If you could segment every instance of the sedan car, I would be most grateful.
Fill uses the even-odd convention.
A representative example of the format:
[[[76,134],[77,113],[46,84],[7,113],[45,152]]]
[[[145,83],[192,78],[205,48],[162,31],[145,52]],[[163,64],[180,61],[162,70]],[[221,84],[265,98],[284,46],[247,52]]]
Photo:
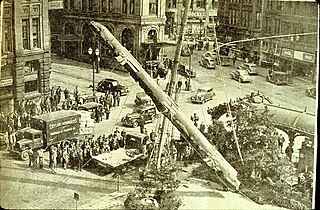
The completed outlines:
[[[305,92],[307,96],[314,98],[316,98],[316,91],[317,93],[316,87],[310,87],[308,88],[307,88]]]
[[[216,63],[214,59],[212,58],[203,58],[203,59],[199,61],[199,64],[204,67],[208,69],[215,69],[216,65]]]
[[[209,51],[205,53],[201,56],[205,59],[210,59],[208,58],[216,59],[217,54],[215,52]]]
[[[238,69],[245,70],[249,73],[247,74],[253,75],[257,75],[257,69],[256,64],[250,63],[245,63],[240,66],[238,66]]]
[[[198,88],[194,96],[191,97],[191,102],[194,103],[202,103],[202,104],[208,101],[213,99],[213,96],[215,96],[215,94],[212,87],[201,87],[203,88]]]
[[[247,71],[245,70],[240,70],[238,69],[230,73],[231,80],[232,79],[234,79],[241,83],[246,82],[251,82],[251,79]]]
[[[121,96],[127,95],[129,91],[128,88],[120,84],[117,80],[108,78],[104,78],[106,79],[101,80],[98,84],[96,88],[96,89],[98,92],[102,92],[104,93],[108,91],[113,92],[119,92]]]

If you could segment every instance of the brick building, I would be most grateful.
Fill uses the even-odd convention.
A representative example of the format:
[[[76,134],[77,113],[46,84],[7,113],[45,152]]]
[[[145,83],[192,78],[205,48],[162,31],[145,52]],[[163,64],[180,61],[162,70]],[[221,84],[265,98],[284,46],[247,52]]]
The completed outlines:
[[[0,112],[8,113],[12,112],[19,101],[31,99],[38,103],[42,95],[49,93],[49,74],[51,60],[50,47],[50,32],[48,22],[48,0],[5,0],[1,2],[1,34],[2,38],[1,47],[1,55],[0,59],[1,63],[0,78]]]
[[[50,19],[52,38],[52,52],[62,56],[83,61],[89,61],[88,48],[99,49],[101,61],[100,65],[111,68],[115,65],[120,68],[114,60],[113,56],[109,53],[108,49],[99,43],[96,36],[89,27],[88,23],[91,21],[96,21],[106,26],[120,42],[123,45],[141,62],[152,57],[153,61],[159,58],[160,48],[150,50],[150,44],[162,42],[164,37],[165,13],[164,0],[72,0],[64,0],[64,9],[50,11]]]
[[[279,35],[303,33],[314,32],[318,32],[318,7],[316,2],[311,0],[301,1],[256,0],[220,0],[219,5],[218,14],[219,26],[217,31],[220,42],[228,42],[238,40],[243,40],[249,38],[265,37]],[[307,76],[314,79],[317,78],[315,74],[317,45],[317,34],[304,36],[268,39],[261,41],[242,42],[236,45],[240,53],[243,58],[248,57],[251,62],[262,64],[278,62],[281,70],[286,71],[293,69],[293,76]]]

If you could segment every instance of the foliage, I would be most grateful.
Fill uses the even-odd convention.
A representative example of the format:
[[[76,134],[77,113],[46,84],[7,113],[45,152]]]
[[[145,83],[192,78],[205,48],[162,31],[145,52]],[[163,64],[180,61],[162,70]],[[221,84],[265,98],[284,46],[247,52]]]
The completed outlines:
[[[294,166],[282,152],[278,144],[279,136],[270,120],[271,116],[267,109],[262,110],[248,103],[240,102],[232,106],[232,113],[233,121],[228,122],[229,127],[233,126],[236,136],[231,132],[227,131],[222,123],[216,121],[217,117],[213,114],[217,112],[211,111],[213,124],[209,127],[207,137],[209,141],[213,143],[230,164],[238,171],[238,177],[241,182],[240,189],[243,193],[256,202],[262,204],[270,203],[287,208],[298,209],[305,209],[312,204],[306,196],[291,189],[293,188],[284,181],[294,174]],[[241,162],[237,147],[236,140],[237,140],[243,158],[243,162]]]
[[[177,168],[173,166],[170,167],[162,167],[158,170],[149,171],[144,179],[139,182],[134,191],[129,193],[127,198],[124,204],[126,209],[130,210],[139,209],[178,209],[182,204],[181,199],[173,192],[178,188],[179,182],[176,178],[175,175]],[[141,201],[147,198],[154,199],[158,202],[159,206],[155,205],[155,206],[146,205]]]

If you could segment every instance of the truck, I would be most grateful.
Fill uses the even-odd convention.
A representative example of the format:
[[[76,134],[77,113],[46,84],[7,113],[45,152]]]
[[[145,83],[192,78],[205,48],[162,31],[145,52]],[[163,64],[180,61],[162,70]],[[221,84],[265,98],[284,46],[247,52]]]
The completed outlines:
[[[120,43],[104,25],[95,21],[91,21],[89,25],[94,33],[99,35],[101,41],[113,51],[116,59],[131,75],[151,98],[159,111],[179,130],[181,134],[187,141],[191,142],[197,146],[196,150],[206,164],[211,168],[216,171],[222,172],[223,177],[231,186],[237,190],[239,190],[240,182],[237,177],[237,172],[224,158],[219,152],[214,145],[213,146],[199,130],[182,111],[172,98],[164,92],[143,68],[141,65],[125,47],[120,44]]]
[[[17,140],[12,152],[18,153],[22,160],[26,160],[29,158],[28,151],[30,149],[35,150],[41,148],[47,150],[51,145],[55,145],[63,141],[75,139],[81,139],[80,132],[80,119],[81,115],[71,110],[62,110],[58,111],[47,113],[41,115],[35,116],[31,118],[30,126],[22,129],[18,131],[16,136]]]

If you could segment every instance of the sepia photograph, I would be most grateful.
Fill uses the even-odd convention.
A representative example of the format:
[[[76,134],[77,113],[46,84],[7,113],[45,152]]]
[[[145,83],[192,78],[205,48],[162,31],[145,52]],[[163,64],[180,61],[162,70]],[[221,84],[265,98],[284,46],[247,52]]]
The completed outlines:
[[[317,139],[319,56],[319,3],[315,0],[0,0],[0,209],[67,209],[168,210],[304,210],[315,209],[317,158]]]

